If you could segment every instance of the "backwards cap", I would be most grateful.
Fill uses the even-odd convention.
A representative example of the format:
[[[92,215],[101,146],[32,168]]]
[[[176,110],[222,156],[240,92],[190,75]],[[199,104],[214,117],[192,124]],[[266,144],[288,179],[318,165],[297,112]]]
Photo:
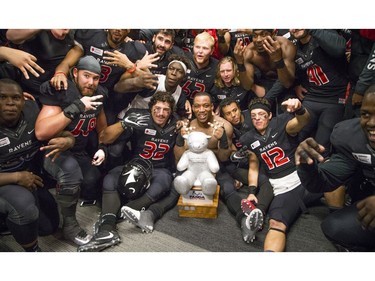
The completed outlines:
[[[78,70],[86,70],[100,75],[101,73],[101,67],[99,62],[92,56],[85,56],[80,59],[77,64],[76,67]]]

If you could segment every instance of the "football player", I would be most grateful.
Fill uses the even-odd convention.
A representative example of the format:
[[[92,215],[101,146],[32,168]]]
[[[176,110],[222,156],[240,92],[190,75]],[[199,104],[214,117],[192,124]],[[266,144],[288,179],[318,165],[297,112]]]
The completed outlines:
[[[105,144],[113,143],[121,134],[125,134],[125,141],[130,140],[132,147],[132,158],[138,158],[137,163],[130,163],[132,167],[124,166],[119,166],[111,170],[103,180],[103,195],[101,216],[96,224],[94,235],[90,242],[79,247],[77,251],[100,251],[106,248],[120,243],[121,239],[116,229],[116,224],[121,206],[126,205],[137,210],[146,209],[153,203],[157,201],[170,190],[173,178],[172,173],[175,169],[173,150],[176,139],[176,126],[177,118],[172,114],[175,103],[174,98],[168,92],[159,92],[153,95],[149,103],[149,109],[129,109],[123,120],[106,128],[103,132],[101,142]],[[150,161],[153,170],[150,176],[144,174],[151,169],[145,160]],[[151,177],[149,187],[145,189],[145,180]]]
[[[59,216],[56,204],[52,196],[44,186],[42,171],[43,161],[42,149],[47,151],[45,157],[55,159],[63,151],[68,149],[74,145],[74,138],[69,132],[63,132],[52,139],[42,147],[42,143],[35,137],[35,124],[39,111],[38,105],[32,100],[24,100],[23,91],[18,83],[9,79],[0,79],[0,216],[5,222],[10,232],[18,243],[28,252],[41,250],[38,245],[38,228],[40,234],[47,235],[51,234],[57,229],[59,222]],[[42,209],[44,203],[49,204],[46,210]]]
[[[91,237],[79,225],[76,218],[76,207],[82,188],[82,198],[87,199],[99,199],[101,190],[97,183],[102,175],[98,167],[105,159],[105,148],[99,149],[92,158],[87,152],[86,148],[90,136],[95,129],[98,134],[107,126],[106,118],[103,108],[103,101],[106,97],[108,91],[99,84],[101,69],[99,62],[93,56],[85,56],[79,60],[78,64],[73,68],[72,79],[67,81],[69,85],[67,90],[56,90],[48,81],[42,84],[40,99],[43,106],[36,122],[35,131],[38,140],[48,140],[63,130],[69,130],[75,138],[75,144],[72,149],[61,154],[59,158],[53,161],[46,157],[44,164],[46,171],[57,181],[58,185],[56,198],[61,210],[63,221],[63,232],[65,238],[77,244],[87,243]]]

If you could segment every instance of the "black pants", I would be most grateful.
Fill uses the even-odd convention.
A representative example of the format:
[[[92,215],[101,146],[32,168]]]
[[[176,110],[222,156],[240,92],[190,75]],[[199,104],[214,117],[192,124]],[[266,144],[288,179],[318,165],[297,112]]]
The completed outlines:
[[[335,244],[337,244],[352,251],[375,251],[375,230],[364,230],[359,222],[357,218],[358,210],[354,204],[352,205],[336,211],[327,216],[327,218],[322,222],[321,227],[323,232],[327,238]]]

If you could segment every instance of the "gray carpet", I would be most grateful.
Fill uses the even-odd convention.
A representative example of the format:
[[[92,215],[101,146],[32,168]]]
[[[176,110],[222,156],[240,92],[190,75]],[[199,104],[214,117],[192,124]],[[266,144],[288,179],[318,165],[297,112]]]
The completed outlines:
[[[193,244],[212,252],[256,252],[263,251],[263,242],[266,234],[267,224],[265,224],[264,229],[258,233],[257,238],[253,243],[249,244],[244,243],[242,239],[241,231],[233,216],[231,216],[224,203],[220,200],[218,210],[218,219],[183,218],[179,217],[177,207],[166,213],[162,219],[155,224],[155,229],[186,242]],[[308,208],[310,213],[302,214],[290,230],[287,237],[287,252],[321,252],[336,251],[335,247],[325,238],[320,228],[320,224],[322,220],[328,213],[327,207],[321,205]]]
[[[261,252],[263,248],[263,243],[267,227],[267,223],[262,231],[258,233],[256,241],[250,244],[243,243],[241,231],[234,218],[229,213],[224,203],[220,200],[218,210],[218,219],[183,218],[178,216],[177,206],[165,214],[162,219],[156,222],[154,232],[150,234],[145,234],[128,222],[122,222],[118,224],[119,232],[123,242],[119,245],[105,250],[107,252],[221,252]],[[302,214],[290,230],[287,239],[287,252],[329,252],[336,251],[334,247],[324,236],[320,228],[320,222],[328,213],[328,209],[322,205],[309,207],[309,214]],[[44,252],[75,252],[77,247],[60,238],[62,234],[58,234],[40,237],[40,246]],[[78,219],[82,226],[92,233],[92,226],[98,217],[100,209],[97,205],[87,207],[78,207]],[[19,252],[23,249],[16,243],[11,235],[0,236],[0,252]]]

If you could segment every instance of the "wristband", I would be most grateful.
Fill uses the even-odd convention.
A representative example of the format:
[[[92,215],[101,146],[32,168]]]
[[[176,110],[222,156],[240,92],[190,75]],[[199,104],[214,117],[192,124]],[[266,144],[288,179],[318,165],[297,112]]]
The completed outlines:
[[[127,69],[126,73],[127,72],[130,73],[130,74],[135,72],[137,68],[137,66],[135,63],[131,68]]]
[[[222,35],[218,35],[218,43],[227,43],[225,41],[225,37]]]
[[[250,185],[248,186],[249,190],[250,195],[251,194],[255,194],[257,189],[257,186],[253,185]]]
[[[275,62],[275,65],[277,69],[281,69],[284,68],[285,64],[283,59],[278,60],[280,61]]]
[[[179,133],[177,136],[176,141],[176,145],[180,147],[184,146],[185,142],[185,140],[181,134]]]
[[[245,64],[237,64],[238,70],[240,72],[245,72],[246,70],[245,66],[243,65]]]
[[[293,113],[295,113],[295,115],[304,115],[306,111],[306,109],[302,104],[301,107]]]
[[[72,120],[79,116],[82,112],[83,114],[85,110],[85,105],[80,99],[76,99],[73,103],[68,106],[65,108],[64,108],[63,112],[66,117]]]
[[[225,131],[225,127],[223,130],[223,134],[219,141],[219,148],[224,149],[228,149],[229,145],[228,147],[228,139]]]
[[[100,143],[98,146],[98,151],[99,149],[103,150],[103,151],[105,155],[106,158],[108,154],[108,146],[106,144]]]
[[[64,72],[60,71],[56,72],[55,72],[53,76],[54,77],[59,74],[63,74],[67,79],[67,76]]]
[[[121,120],[120,122],[121,126],[123,129],[124,130],[128,129],[127,128],[127,126],[124,120]]]

